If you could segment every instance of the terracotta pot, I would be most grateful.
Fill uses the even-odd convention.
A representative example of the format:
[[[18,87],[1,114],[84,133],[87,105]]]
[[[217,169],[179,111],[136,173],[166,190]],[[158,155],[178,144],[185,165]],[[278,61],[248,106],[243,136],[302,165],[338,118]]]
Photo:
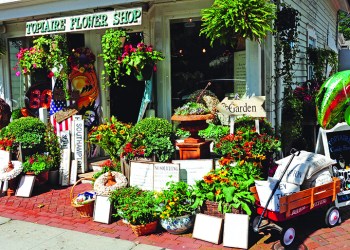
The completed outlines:
[[[27,172],[24,174],[29,175],[34,175],[36,176],[35,181],[35,186],[40,186],[47,183],[48,181],[49,171],[46,171],[42,172],[37,175],[34,174],[34,172]]]

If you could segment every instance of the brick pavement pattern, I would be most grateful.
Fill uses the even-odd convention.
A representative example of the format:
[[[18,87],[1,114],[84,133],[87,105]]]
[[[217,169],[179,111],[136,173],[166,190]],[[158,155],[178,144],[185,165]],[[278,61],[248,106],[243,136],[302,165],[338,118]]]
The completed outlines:
[[[145,244],[177,250],[178,249],[235,249],[214,244],[200,240],[194,239],[191,234],[177,235],[170,234],[159,228],[155,234],[144,236],[135,236],[130,227],[125,224],[120,220],[113,219],[112,224],[106,224],[94,222],[92,218],[81,218],[79,213],[75,208],[71,206],[70,193],[71,187],[61,187],[53,188],[47,185],[35,187],[31,198],[27,198],[17,197],[13,196],[9,197],[5,196],[0,198],[0,216],[40,224],[82,232],[97,235],[122,239]],[[289,223],[295,225],[297,237],[296,242],[300,245],[299,249],[305,249],[305,246],[309,249],[321,250],[326,249],[350,248],[350,213],[346,207],[341,209],[342,224],[332,228],[326,228],[324,223],[325,219],[325,211],[319,210],[299,217]],[[251,231],[249,235],[249,249],[273,249],[275,244],[279,242],[279,234],[275,231],[257,234]],[[78,184],[74,189],[74,193],[79,193],[91,189],[91,184]]]

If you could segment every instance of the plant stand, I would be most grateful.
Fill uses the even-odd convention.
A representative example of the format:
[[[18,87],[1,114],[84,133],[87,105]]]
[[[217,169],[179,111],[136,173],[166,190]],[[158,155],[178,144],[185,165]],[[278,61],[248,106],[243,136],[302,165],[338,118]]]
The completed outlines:
[[[205,141],[203,142],[193,143],[189,142],[177,143],[176,145],[179,149],[179,154],[180,160],[195,159],[205,159],[210,157],[210,145],[211,141]]]
[[[205,121],[214,117],[211,113],[206,115],[184,115],[186,116],[178,115],[173,115],[171,120],[181,122],[180,126],[184,130],[190,132],[190,137],[185,139],[183,143],[177,143],[176,145],[179,149],[180,160],[207,158],[209,158],[210,154],[210,145],[211,141],[207,141],[202,138],[198,137],[198,131],[207,128],[209,124]]]

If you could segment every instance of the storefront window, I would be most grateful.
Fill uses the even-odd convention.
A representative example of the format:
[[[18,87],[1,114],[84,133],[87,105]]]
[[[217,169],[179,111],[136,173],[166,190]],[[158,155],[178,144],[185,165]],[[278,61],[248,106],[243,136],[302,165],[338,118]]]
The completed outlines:
[[[205,88],[208,82],[212,84],[208,87],[221,101],[225,96],[225,94],[234,92],[235,77],[234,74],[234,58],[238,56],[234,54],[239,50],[244,52],[245,48],[242,44],[235,50],[231,47],[221,45],[216,42],[212,48],[209,44],[209,41],[204,37],[199,35],[202,21],[189,19],[172,21],[170,26],[171,38],[171,66],[172,110],[185,102],[187,97],[196,90]],[[245,68],[245,60],[244,65]]]

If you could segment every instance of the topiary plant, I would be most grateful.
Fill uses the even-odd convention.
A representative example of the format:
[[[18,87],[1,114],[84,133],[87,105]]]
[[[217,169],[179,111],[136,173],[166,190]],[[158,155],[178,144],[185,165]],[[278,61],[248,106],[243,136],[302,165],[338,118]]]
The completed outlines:
[[[43,151],[45,146],[44,139],[46,129],[46,125],[39,119],[34,117],[22,117],[15,120],[10,123],[6,127],[1,130],[0,135],[1,138],[9,138],[14,139],[14,147],[18,146],[20,143],[22,148],[36,148],[39,150]]]

